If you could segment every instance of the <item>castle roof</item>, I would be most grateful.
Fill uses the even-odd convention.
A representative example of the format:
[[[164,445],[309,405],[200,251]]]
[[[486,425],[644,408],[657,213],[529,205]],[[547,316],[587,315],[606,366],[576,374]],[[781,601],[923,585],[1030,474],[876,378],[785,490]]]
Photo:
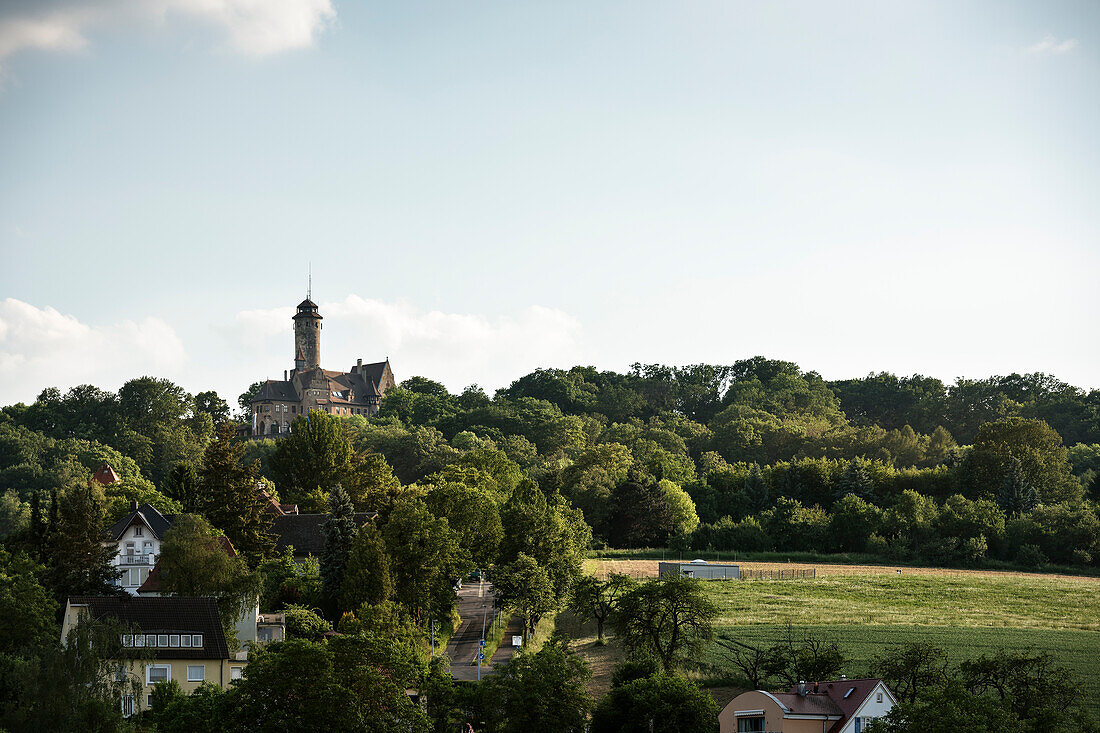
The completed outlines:
[[[293,383],[289,381],[273,380],[267,380],[253,398],[252,402],[267,400],[292,401],[297,401],[300,399]]]
[[[296,319],[301,317],[305,317],[321,319],[323,317],[319,314],[317,304],[307,298],[297,305],[297,314],[292,318]]]

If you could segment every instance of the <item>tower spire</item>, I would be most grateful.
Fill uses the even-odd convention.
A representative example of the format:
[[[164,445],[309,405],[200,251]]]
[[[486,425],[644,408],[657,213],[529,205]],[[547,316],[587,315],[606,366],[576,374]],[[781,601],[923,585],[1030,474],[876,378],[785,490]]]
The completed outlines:
[[[311,300],[311,265],[311,261],[307,265],[307,299]]]

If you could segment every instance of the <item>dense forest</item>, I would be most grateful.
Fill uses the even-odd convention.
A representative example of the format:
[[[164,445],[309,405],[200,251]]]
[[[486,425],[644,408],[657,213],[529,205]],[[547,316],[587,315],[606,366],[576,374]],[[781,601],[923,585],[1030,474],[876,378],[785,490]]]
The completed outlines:
[[[491,396],[475,385],[455,395],[430,378],[411,377],[386,394],[377,415],[338,417],[316,412],[296,419],[291,434],[278,440],[238,438],[256,384],[237,398],[238,414],[213,391],[192,395],[167,380],[141,376],[113,393],[84,384],[67,392],[46,388],[35,402],[0,409],[0,564],[6,589],[0,598],[6,616],[56,618],[68,595],[115,592],[99,533],[135,500],[190,519],[176,522],[161,557],[181,568],[216,568],[177,591],[218,597],[228,631],[245,594],[260,592],[264,610],[285,610],[296,645],[258,654],[244,683],[230,691],[162,700],[158,730],[184,729],[203,706],[231,711],[240,729],[253,729],[273,690],[309,660],[338,675],[340,654],[376,659],[387,678],[332,679],[333,690],[358,685],[348,721],[372,719],[377,730],[439,730],[474,715],[496,720],[487,730],[520,730],[523,720],[473,693],[459,693],[428,654],[427,629],[454,624],[453,580],[479,568],[495,583],[498,605],[522,616],[530,634],[543,616],[577,599],[582,557],[590,549],[657,547],[688,551],[844,553],[883,562],[1048,568],[1091,573],[1100,561],[1100,391],[1087,392],[1040,373],[954,382],[880,374],[832,383],[791,363],[757,358],[726,366],[635,365],[625,375],[586,367],[532,372]],[[95,706],[61,710],[29,701],[76,694],[83,673],[59,674],[68,657],[50,639],[58,627],[48,623],[0,635],[0,677],[14,683],[0,706],[0,719],[11,728],[85,725]],[[274,540],[257,482],[276,500],[327,515],[325,555],[304,566],[273,552]],[[545,662],[567,671],[575,692],[587,674],[557,641],[493,682],[502,700],[542,681],[532,669]],[[406,707],[401,686],[421,685],[450,705],[425,712]],[[195,551],[219,533],[228,536],[242,557],[232,564]],[[88,484],[90,475],[107,461],[122,480],[103,487]],[[377,521],[360,528],[351,518],[360,511],[378,512]],[[350,638],[332,645],[317,640],[333,628]],[[653,678],[653,685],[679,689],[683,678]],[[397,714],[384,725],[366,709]],[[583,728],[589,701],[572,710]]]

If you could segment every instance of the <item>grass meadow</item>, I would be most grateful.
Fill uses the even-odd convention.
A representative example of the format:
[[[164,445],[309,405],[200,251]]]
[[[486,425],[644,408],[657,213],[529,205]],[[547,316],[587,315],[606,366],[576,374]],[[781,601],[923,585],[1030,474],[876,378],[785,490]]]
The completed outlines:
[[[1006,648],[1043,650],[1076,675],[1084,690],[1084,699],[1094,713],[1100,717],[1100,582],[1096,578],[1007,572],[911,570],[819,566],[817,577],[803,580],[700,581],[721,609],[715,631],[747,643],[768,643],[781,637],[788,623],[800,630],[810,630],[836,641],[850,661],[843,673],[851,677],[869,674],[873,658],[902,643],[926,640],[946,649],[953,663]],[[597,677],[609,672],[620,653],[612,638],[608,647],[593,646],[588,623],[571,629],[583,654],[591,656],[599,688],[608,684]],[[722,685],[725,700],[736,692],[736,671],[725,662],[716,644],[700,660],[704,684]],[[602,575],[610,570],[625,571],[626,561],[589,560],[585,570]],[[646,568],[636,568],[631,561],[631,573],[643,577],[655,574],[656,562],[646,561]]]

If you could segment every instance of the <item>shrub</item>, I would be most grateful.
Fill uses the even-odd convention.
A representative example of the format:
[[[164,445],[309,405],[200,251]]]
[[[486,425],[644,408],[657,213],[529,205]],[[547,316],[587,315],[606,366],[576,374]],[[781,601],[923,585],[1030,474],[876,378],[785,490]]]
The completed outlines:
[[[1037,568],[1045,565],[1049,562],[1046,556],[1037,545],[1031,544],[1023,544],[1018,548],[1015,558],[1015,562],[1020,565],[1027,567]]]
[[[331,624],[314,611],[304,607],[295,605],[288,605],[284,611],[286,622],[286,630],[288,638],[317,639],[326,632],[332,630]]]

